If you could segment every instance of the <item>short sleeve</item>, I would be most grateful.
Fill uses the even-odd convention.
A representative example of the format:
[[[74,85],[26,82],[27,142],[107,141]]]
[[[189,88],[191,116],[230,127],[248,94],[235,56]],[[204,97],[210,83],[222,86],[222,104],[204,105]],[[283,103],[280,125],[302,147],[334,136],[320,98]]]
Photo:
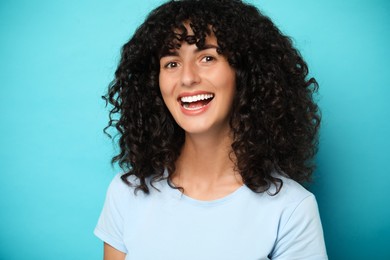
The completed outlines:
[[[303,199],[296,207],[289,216],[286,216],[286,220],[282,222],[280,228],[275,246],[271,258],[275,260],[323,260],[328,259],[325,246],[322,227],[317,204],[314,195],[311,195]]]
[[[94,234],[103,241],[113,247],[122,252],[127,253],[127,250],[124,244],[123,239],[124,213],[123,200],[125,189],[125,185],[120,178],[120,175],[117,175],[112,181],[109,186],[106,197],[104,205],[96,227],[94,231]]]

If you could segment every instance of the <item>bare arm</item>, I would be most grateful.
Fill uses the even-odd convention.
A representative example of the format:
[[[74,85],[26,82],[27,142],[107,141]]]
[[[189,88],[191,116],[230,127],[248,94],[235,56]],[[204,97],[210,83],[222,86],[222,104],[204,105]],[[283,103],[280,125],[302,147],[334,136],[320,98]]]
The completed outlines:
[[[125,260],[125,253],[122,252],[118,250],[106,243],[104,243],[104,260]]]

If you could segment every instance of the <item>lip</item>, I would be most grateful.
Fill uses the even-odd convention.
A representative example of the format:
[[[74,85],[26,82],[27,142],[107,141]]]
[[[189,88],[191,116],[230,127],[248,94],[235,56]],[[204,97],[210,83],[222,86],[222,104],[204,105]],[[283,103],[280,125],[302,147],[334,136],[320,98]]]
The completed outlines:
[[[194,116],[197,115],[202,114],[207,111],[211,104],[213,100],[212,100],[204,106],[194,110],[188,110],[184,108],[181,104],[181,99],[182,97],[186,97],[204,94],[211,94],[215,96],[215,94],[211,92],[205,91],[195,91],[193,92],[184,92],[179,95],[177,99],[178,102],[181,110],[183,114],[190,116]]]

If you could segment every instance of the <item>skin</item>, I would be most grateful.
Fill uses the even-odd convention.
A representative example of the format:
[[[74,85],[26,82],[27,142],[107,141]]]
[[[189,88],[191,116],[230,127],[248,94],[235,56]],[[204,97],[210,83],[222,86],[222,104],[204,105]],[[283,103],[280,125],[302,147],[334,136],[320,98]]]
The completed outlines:
[[[124,253],[114,248],[108,244],[106,243],[104,243],[104,260],[124,260],[126,256]]]
[[[234,158],[230,158],[232,138],[229,123],[233,98],[235,94],[235,72],[225,57],[217,53],[217,38],[213,35],[209,35],[206,39],[206,48],[201,50],[197,48],[195,44],[182,43],[181,48],[168,56],[162,57],[160,61],[160,71],[159,80],[161,93],[165,103],[175,120],[185,131],[185,142],[180,155],[176,163],[176,169],[172,179],[175,185],[183,187],[186,195],[199,200],[213,200],[226,196],[244,184],[238,172],[234,172]],[[207,105],[205,109],[201,108],[188,114],[179,100],[183,96],[190,96],[194,93],[210,93],[215,96]],[[192,34],[191,28],[187,25],[188,35]]]
[[[162,57],[160,61],[160,71],[159,80],[161,93],[165,103],[175,120],[185,131],[188,134],[201,136],[210,134],[224,136],[230,131],[229,122],[230,112],[235,91],[235,71],[231,67],[224,56],[218,54],[216,49],[218,48],[216,37],[206,37],[206,48],[203,50],[199,50],[194,43],[190,45],[185,42],[182,43],[182,47],[173,54],[168,56]],[[186,111],[190,114],[183,113],[183,108],[177,98],[184,96],[191,96],[198,93],[209,94],[213,94],[214,98],[209,103],[206,110],[192,111]]]

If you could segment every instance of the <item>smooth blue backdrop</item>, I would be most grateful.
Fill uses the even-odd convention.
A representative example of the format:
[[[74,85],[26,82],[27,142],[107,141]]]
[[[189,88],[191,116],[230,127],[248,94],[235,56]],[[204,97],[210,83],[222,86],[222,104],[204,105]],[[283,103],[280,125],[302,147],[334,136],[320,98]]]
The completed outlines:
[[[162,2],[157,0],[140,1],[122,0],[88,0],[48,1],[7,0],[0,3],[0,116],[0,259],[101,259],[102,244],[92,233],[103,203],[107,185],[118,169],[110,166],[110,157],[116,152],[111,142],[101,132],[107,121],[107,112],[100,98],[112,78],[119,56],[119,49],[152,8]],[[385,0],[316,0],[254,0],[250,1],[263,9],[287,35],[291,35],[308,62],[312,73],[320,83],[319,102],[322,108],[323,120],[316,181],[312,188],[318,199],[330,259],[390,259],[390,209],[389,194],[390,173],[389,160],[390,107],[387,101],[390,97],[389,85],[390,65],[390,2]]]

